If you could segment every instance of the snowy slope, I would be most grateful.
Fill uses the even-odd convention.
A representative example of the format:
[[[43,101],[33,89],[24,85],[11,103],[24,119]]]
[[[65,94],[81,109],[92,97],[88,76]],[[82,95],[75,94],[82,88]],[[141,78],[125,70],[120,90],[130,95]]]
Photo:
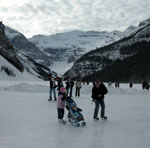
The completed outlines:
[[[5,26],[1,21],[0,23],[0,79],[3,80],[9,79],[10,80],[30,80],[47,79],[48,73],[55,73],[48,68],[42,65],[37,63],[26,55],[22,54],[22,52],[18,52],[10,42],[7,37],[6,34],[5,30]],[[7,27],[6,28],[8,29],[7,36],[9,33],[9,37],[12,38],[22,36],[20,33]],[[36,54],[36,53],[37,52],[33,53]]]
[[[116,91],[117,94],[110,93],[105,96],[106,112],[108,119],[107,121],[101,120],[98,122],[93,121],[92,117],[93,117],[94,104],[91,101],[91,91],[92,85],[87,86],[83,86],[81,90],[81,98],[74,98],[78,106],[83,109],[83,114],[87,123],[87,127],[81,127],[77,128],[72,126],[68,123],[65,125],[58,124],[57,117],[56,102],[47,102],[48,94],[48,87],[49,83],[43,82],[24,82],[26,83],[15,84],[16,87],[12,87],[12,91],[5,89],[8,91],[0,90],[1,97],[0,98],[0,147],[5,148],[68,148],[66,147],[79,148],[125,148],[148,148],[150,145],[150,124],[150,115],[149,117],[150,108],[149,106],[150,102],[149,95],[150,97],[150,92],[141,90],[141,85],[133,85],[134,89],[128,89],[128,85],[122,83],[119,89],[112,88],[108,88],[109,90]],[[7,83],[7,88],[11,88],[12,84],[8,81],[4,82],[0,85],[3,89]],[[19,86],[22,86],[26,92],[18,91]],[[42,91],[38,92],[37,88],[41,88]],[[67,114],[67,110],[65,113],[65,121]],[[28,93],[29,88],[33,88],[29,91]],[[19,82],[14,82],[14,84]]]
[[[41,81],[40,80],[37,76],[39,75],[34,71],[33,70],[28,64],[28,72],[26,68],[25,68],[24,72],[21,72],[15,67],[4,58],[1,56],[0,57],[0,69],[1,67],[0,74],[0,80],[13,80],[11,81],[18,80],[20,81],[25,80],[29,80],[33,81],[37,80]],[[2,67],[6,67],[10,70],[12,71],[13,75],[14,76],[9,76],[2,68]],[[29,67],[30,69],[30,70],[32,73],[33,74],[29,73]]]

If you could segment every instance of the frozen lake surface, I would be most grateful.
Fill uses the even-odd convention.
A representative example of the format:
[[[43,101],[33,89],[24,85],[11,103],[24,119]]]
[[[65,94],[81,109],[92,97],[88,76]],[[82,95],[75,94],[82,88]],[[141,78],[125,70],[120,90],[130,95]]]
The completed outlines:
[[[74,148],[121,148],[146,148],[150,147],[150,92],[141,89],[141,85],[134,85],[135,88],[129,89],[127,84],[121,84],[122,88],[114,88],[112,87],[108,88],[109,92],[105,98],[106,110],[106,114],[108,117],[108,121],[101,120],[97,122],[93,121],[93,117],[94,105],[91,101],[91,91],[92,85],[86,86],[82,86],[81,94],[81,98],[74,98],[78,106],[83,109],[83,114],[87,123],[86,127],[75,127],[69,124],[63,125],[59,124],[57,118],[56,102],[48,102],[48,93],[49,87],[48,82],[34,82],[24,82],[26,83],[18,82],[14,83],[10,82],[1,83],[0,94],[0,148],[65,148],[69,147]],[[67,110],[64,117],[66,121]]]

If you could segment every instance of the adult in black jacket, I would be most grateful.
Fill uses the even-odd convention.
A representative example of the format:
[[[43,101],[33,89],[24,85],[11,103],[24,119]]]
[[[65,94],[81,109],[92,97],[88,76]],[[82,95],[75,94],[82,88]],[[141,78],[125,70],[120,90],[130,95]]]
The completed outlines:
[[[64,87],[63,83],[63,79],[60,77],[61,78],[57,77],[58,84],[57,85],[57,89],[59,93],[61,87]]]
[[[108,91],[104,84],[101,82],[99,81],[101,80],[96,80],[95,84],[94,82],[93,85],[94,83],[92,90],[92,96],[93,100],[95,103],[94,115],[93,118],[97,120],[99,120],[98,116],[99,106],[100,104],[101,106],[101,118],[103,119],[107,119],[107,117],[105,115],[105,107],[104,96]]]
[[[51,74],[49,74],[48,79],[49,77],[50,85],[49,97],[48,101],[52,101],[52,92],[54,96],[54,101],[56,101],[57,100],[56,95],[56,91],[55,90],[57,86],[55,83],[55,79],[53,78]]]
[[[68,96],[70,85],[70,79],[67,79],[66,84],[67,96]]]
[[[70,84],[70,95],[72,98],[72,93],[74,85],[74,81],[71,79]]]
[[[72,93],[74,85],[74,81],[72,79],[68,79],[66,83],[67,95],[68,97],[68,95],[72,97]],[[69,91],[70,89],[70,93]]]

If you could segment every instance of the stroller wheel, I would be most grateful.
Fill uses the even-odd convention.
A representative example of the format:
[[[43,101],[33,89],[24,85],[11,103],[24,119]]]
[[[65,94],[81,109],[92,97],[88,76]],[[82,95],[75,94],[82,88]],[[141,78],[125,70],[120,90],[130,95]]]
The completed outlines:
[[[79,127],[80,125],[80,123],[76,123],[76,126]]]
[[[82,121],[84,122],[81,122],[81,125],[84,126],[86,125],[86,122]]]

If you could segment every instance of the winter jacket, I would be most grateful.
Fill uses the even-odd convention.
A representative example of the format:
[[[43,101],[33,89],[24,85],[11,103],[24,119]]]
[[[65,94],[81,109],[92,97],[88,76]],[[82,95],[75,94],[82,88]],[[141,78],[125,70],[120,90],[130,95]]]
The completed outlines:
[[[76,86],[77,88],[81,88],[81,81],[76,81]]]
[[[74,81],[72,79],[70,82],[70,88],[74,86]]]
[[[67,81],[66,84],[66,89],[70,88],[69,87],[69,81]]]
[[[57,108],[64,109],[65,107],[65,98],[66,98],[64,94],[60,93],[59,94],[57,101]]]
[[[67,81],[66,84],[66,89],[71,88],[74,86],[74,81],[72,79],[71,81]]]
[[[104,95],[107,94],[108,90],[107,89],[103,83],[101,83],[98,89],[95,85],[94,85],[92,89],[92,96],[93,100],[96,100],[101,101],[99,100],[104,99]],[[101,95],[101,97],[97,96],[100,95]]]
[[[62,80],[58,80],[58,82],[57,86],[58,86],[57,90],[60,90],[61,87],[63,87],[63,83]]]
[[[57,86],[55,83],[55,79],[54,78],[50,78],[50,88],[56,88]]]

